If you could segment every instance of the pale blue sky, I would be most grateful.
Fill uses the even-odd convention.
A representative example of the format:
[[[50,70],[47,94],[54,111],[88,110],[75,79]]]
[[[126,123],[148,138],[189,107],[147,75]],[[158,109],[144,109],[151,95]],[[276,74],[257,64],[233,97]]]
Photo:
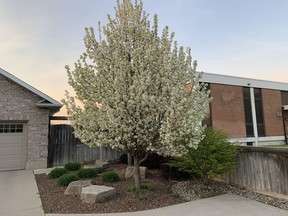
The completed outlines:
[[[185,47],[190,46],[193,58],[198,60],[198,71],[277,81],[288,82],[287,70],[288,66],[288,0],[244,0],[238,1],[234,0],[143,0],[145,10],[149,13],[152,20],[154,13],[158,14],[160,27],[168,25],[171,31],[176,33],[175,39]],[[114,7],[117,0],[0,0],[0,67],[58,100],[64,98],[64,90],[68,89],[66,73],[64,66],[73,64],[84,50],[83,40],[85,27],[97,27],[97,22],[106,23],[108,13],[114,16]]]

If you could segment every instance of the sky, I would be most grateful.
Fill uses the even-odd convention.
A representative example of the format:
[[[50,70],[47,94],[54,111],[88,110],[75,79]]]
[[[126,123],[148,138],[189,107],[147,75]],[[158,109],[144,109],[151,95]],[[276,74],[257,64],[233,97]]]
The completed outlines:
[[[198,61],[198,71],[282,82],[288,83],[288,0],[243,0],[239,1],[223,0],[143,0],[144,9],[148,12],[151,20],[156,12],[158,16],[160,29],[168,26],[171,32],[175,32],[175,39],[181,46],[190,47],[193,59]],[[0,0],[0,67],[60,102],[64,97],[65,90],[72,91],[68,84],[67,74],[65,69],[65,65],[73,66],[85,49],[83,39],[85,35],[84,28],[92,26],[96,29],[98,21],[105,25],[107,21],[107,13],[115,17],[114,8],[117,0]],[[65,114],[64,108],[58,115]]]

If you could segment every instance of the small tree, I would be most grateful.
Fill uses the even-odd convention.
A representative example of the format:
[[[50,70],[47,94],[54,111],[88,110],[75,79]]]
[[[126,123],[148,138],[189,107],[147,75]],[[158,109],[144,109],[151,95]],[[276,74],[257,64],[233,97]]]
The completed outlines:
[[[133,157],[135,176],[135,187],[140,190],[140,174],[139,165],[147,156],[149,152],[155,152],[159,154],[171,154],[182,153],[186,151],[184,147],[177,144],[179,139],[186,134],[193,134],[192,138],[187,141],[190,147],[195,146],[202,138],[203,128],[200,123],[204,116],[210,98],[205,85],[199,83],[200,76],[196,74],[196,61],[192,65],[190,53],[185,54],[183,47],[178,48],[177,43],[173,41],[174,33],[169,34],[168,27],[164,28],[161,36],[158,35],[158,19],[155,14],[152,28],[148,19],[148,15],[143,9],[142,1],[132,4],[130,0],[124,0],[122,4],[118,1],[115,10],[115,19],[108,15],[108,24],[102,28],[99,23],[99,37],[97,41],[93,28],[86,28],[85,44],[86,50],[77,62],[73,71],[67,66],[68,79],[76,94],[75,98],[67,93],[64,102],[67,107],[68,113],[75,130],[75,135],[90,146],[106,146],[126,152]],[[191,83],[191,88],[184,90],[187,82]],[[80,107],[74,103],[79,100],[84,106]]]
[[[176,159],[168,163],[169,166],[177,167],[180,170],[189,173],[193,176],[197,176],[203,179],[207,183],[208,179],[215,176],[226,173],[232,172],[235,170],[236,162],[236,158],[238,154],[239,150],[239,145],[231,144],[228,140],[228,136],[224,132],[210,128],[206,128],[204,133],[205,137],[198,145],[197,149],[188,147],[188,153],[183,156]],[[187,144],[182,142],[181,144],[185,146]]]

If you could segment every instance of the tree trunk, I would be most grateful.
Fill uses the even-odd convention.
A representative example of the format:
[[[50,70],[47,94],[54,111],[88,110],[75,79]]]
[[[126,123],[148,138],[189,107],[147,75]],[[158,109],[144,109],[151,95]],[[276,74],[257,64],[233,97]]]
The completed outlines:
[[[203,181],[204,185],[208,185],[209,181],[209,177],[207,173],[204,173],[203,177]]]
[[[135,156],[133,157],[134,161],[134,172],[135,184],[136,192],[139,193],[140,193],[140,172],[139,159],[136,155],[136,158]]]
[[[130,153],[128,153],[127,156],[128,166],[132,166],[132,157]]]

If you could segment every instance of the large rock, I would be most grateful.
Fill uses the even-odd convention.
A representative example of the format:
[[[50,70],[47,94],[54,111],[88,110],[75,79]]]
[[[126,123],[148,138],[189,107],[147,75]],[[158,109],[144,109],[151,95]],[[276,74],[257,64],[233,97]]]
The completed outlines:
[[[82,190],[80,197],[82,202],[85,203],[91,204],[96,203],[100,203],[112,198],[112,197],[116,195],[116,189],[112,187],[103,186],[95,185],[91,185],[93,186],[84,187]]]
[[[91,165],[85,165],[84,168],[92,168],[100,171],[101,172],[105,170],[106,167],[107,169],[108,164],[109,166],[108,162],[104,161],[96,161],[95,164]]]
[[[74,181],[69,184],[64,193],[64,195],[80,195],[82,191],[82,188],[93,185],[91,184],[91,180],[80,180],[78,181]]]
[[[135,172],[134,173],[134,168],[133,166],[129,166],[126,168],[125,177],[127,179],[128,179],[132,177],[133,177]],[[145,179],[146,175],[146,172],[147,168],[145,167],[140,167],[140,177],[141,179]]]

